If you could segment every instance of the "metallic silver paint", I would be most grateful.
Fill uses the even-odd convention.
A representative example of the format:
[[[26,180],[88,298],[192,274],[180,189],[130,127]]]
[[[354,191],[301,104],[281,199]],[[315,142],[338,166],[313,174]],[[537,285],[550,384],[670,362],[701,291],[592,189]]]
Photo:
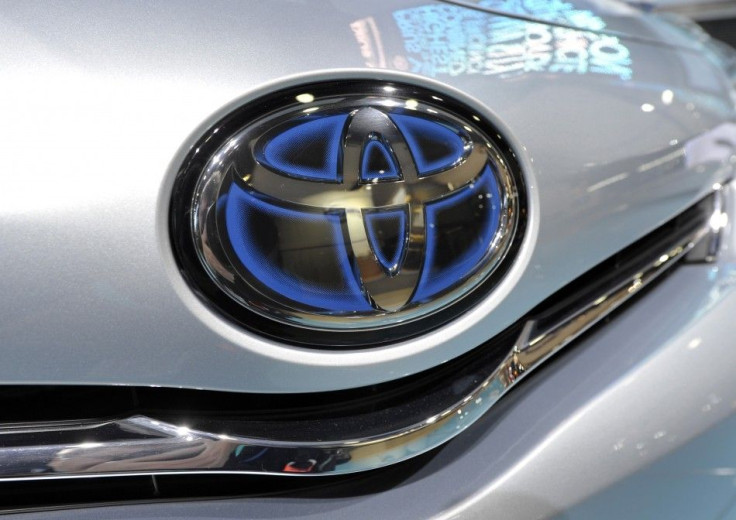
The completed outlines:
[[[682,161],[685,143],[698,141],[713,149],[708,132],[734,118],[725,77],[697,52],[626,40],[634,65],[630,81],[553,74],[542,82],[531,73],[513,78],[444,78],[452,87],[421,77],[361,67],[362,58],[348,26],[353,19],[371,13],[380,27],[391,22],[384,3],[371,6],[285,3],[283,9],[259,2],[252,5],[231,4],[158,6],[122,3],[103,10],[93,3],[68,6],[27,3],[5,5],[0,20],[3,46],[0,108],[4,114],[0,158],[4,187],[0,194],[2,251],[0,336],[4,357],[0,377],[7,382],[50,382],[152,384],[266,392],[314,391],[364,385],[413,373],[460,354],[499,331],[548,294],[684,208],[731,174],[714,161]],[[165,228],[169,183],[194,136],[237,104],[274,85],[291,84],[319,77],[313,70],[324,70],[321,77],[381,77],[411,80],[461,97],[500,126],[510,138],[530,182],[531,228],[517,268],[497,294],[457,322],[417,341],[361,353],[325,354],[254,341],[196,304],[179,281],[170,257]],[[300,27],[309,14],[310,31],[291,30],[274,38],[276,10],[280,27]],[[674,94],[668,105],[661,98],[667,89]],[[299,56],[290,49],[316,49]],[[93,23],[79,25],[81,13]],[[573,212],[569,200],[578,200]]]
[[[0,227],[3,301],[0,313],[1,376],[4,381],[135,382],[270,391],[333,388],[400,376],[458,353],[483,339],[480,330],[438,347],[415,363],[399,359],[391,370],[386,353],[366,358],[368,368],[323,370],[307,386],[284,375],[308,373],[301,365],[330,362],[285,350],[277,356],[296,360],[273,366],[264,352],[246,350],[238,336],[189,305],[168,260],[163,223],[168,181],[195,135],[234,105],[233,100],[277,78],[317,69],[362,67],[359,54],[350,54],[351,37],[333,28],[369,13],[388,24],[384,2],[362,7],[281,2],[273,15],[274,2],[199,5],[7,3],[0,14],[0,60],[1,158]],[[267,498],[98,508],[17,515],[21,518],[269,518],[334,516],[373,519],[378,514],[407,518],[528,518],[554,515],[632,474],[733,415],[736,387],[733,376],[733,317],[736,313],[735,244],[730,240],[717,264],[683,266],[630,309],[508,395],[497,409],[436,454],[415,476],[393,489],[371,495],[327,498]],[[485,323],[489,335],[523,307],[521,300],[541,297],[695,200],[702,189],[729,176],[709,161],[680,164],[676,158],[690,155],[683,144],[734,118],[725,77],[699,55],[709,50],[665,49],[665,36],[656,46],[627,40],[635,61],[633,81],[606,81],[585,77],[491,79],[445,78],[507,121],[522,162],[535,177],[532,193],[542,199],[541,236],[554,237],[556,243],[539,244],[518,299]],[[669,106],[660,101],[668,89],[675,95]],[[573,262],[560,265],[559,257],[573,251]],[[660,24],[661,35],[677,35],[671,27]],[[564,202],[579,199],[575,213]],[[319,49],[298,56],[291,49]],[[290,29],[275,35],[276,22]],[[623,21],[632,30],[642,20]],[[645,103],[655,110],[637,113]],[[571,141],[577,153],[565,154]]]

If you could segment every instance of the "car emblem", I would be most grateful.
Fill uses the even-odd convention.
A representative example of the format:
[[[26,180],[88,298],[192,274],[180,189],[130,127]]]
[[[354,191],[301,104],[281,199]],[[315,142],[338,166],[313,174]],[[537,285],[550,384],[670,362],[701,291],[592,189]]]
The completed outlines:
[[[392,342],[442,324],[482,299],[504,273],[510,251],[518,241],[522,210],[521,180],[510,157],[508,146],[490,125],[462,106],[422,90],[395,85],[360,83],[339,92],[328,86],[314,86],[281,94],[243,108],[219,124],[201,142],[180,174],[183,196],[173,203],[172,222],[188,222],[191,247],[180,248],[180,257],[189,257],[192,269],[201,273],[192,280],[226,313],[249,328],[292,342],[347,345],[374,344]],[[431,315],[432,325],[420,324]]]

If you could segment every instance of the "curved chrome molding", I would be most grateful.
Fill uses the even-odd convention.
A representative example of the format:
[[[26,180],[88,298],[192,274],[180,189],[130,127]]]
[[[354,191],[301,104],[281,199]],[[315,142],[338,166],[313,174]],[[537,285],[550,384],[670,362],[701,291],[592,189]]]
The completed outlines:
[[[138,415],[119,420],[79,423],[64,422],[0,425],[0,480],[8,480],[142,474],[189,473],[235,473],[289,475],[346,474],[383,467],[421,454],[446,442],[471,425],[514,385],[532,370],[624,303],[691,251],[698,243],[711,237],[713,219],[706,214],[694,225],[656,243],[665,247],[652,246],[651,253],[628,264],[622,275],[596,291],[584,291],[585,297],[574,296],[572,304],[561,302],[541,311],[525,322],[522,332],[503,361],[482,367],[474,389],[458,402],[413,425],[378,435],[331,441],[303,442],[257,438],[237,429],[247,429],[249,423],[211,421],[206,431]],[[724,206],[720,199],[729,190],[717,190],[716,201],[705,200],[716,215],[722,214]],[[287,426],[296,432],[305,425],[295,420]]]

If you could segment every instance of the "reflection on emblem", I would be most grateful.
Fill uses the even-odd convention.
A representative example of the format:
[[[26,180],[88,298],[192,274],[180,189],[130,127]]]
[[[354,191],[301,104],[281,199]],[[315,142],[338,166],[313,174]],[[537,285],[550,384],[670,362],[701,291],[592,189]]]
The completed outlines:
[[[194,190],[191,224],[197,256],[209,279],[245,312],[293,327],[340,334],[339,344],[354,344],[358,333],[382,328],[396,338],[412,334],[406,327],[432,315],[439,325],[483,296],[480,286],[491,287],[515,238],[520,219],[519,182],[499,146],[476,125],[443,107],[441,97],[406,95],[400,87],[372,85],[354,93],[321,94],[318,87],[289,98],[262,116],[234,129],[224,139],[199,174]]]

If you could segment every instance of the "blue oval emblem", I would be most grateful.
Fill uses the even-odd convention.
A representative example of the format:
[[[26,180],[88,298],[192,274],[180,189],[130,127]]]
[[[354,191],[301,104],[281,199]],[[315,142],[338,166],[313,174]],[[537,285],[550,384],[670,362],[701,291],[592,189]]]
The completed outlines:
[[[194,191],[191,222],[197,256],[212,282],[243,309],[274,321],[299,328],[348,334],[365,331],[391,331],[448,309],[486,283],[500,267],[514,238],[519,219],[518,182],[497,144],[476,124],[435,103],[395,90],[387,97],[359,91],[336,96],[300,95],[233,131],[213,154],[199,174]]]

